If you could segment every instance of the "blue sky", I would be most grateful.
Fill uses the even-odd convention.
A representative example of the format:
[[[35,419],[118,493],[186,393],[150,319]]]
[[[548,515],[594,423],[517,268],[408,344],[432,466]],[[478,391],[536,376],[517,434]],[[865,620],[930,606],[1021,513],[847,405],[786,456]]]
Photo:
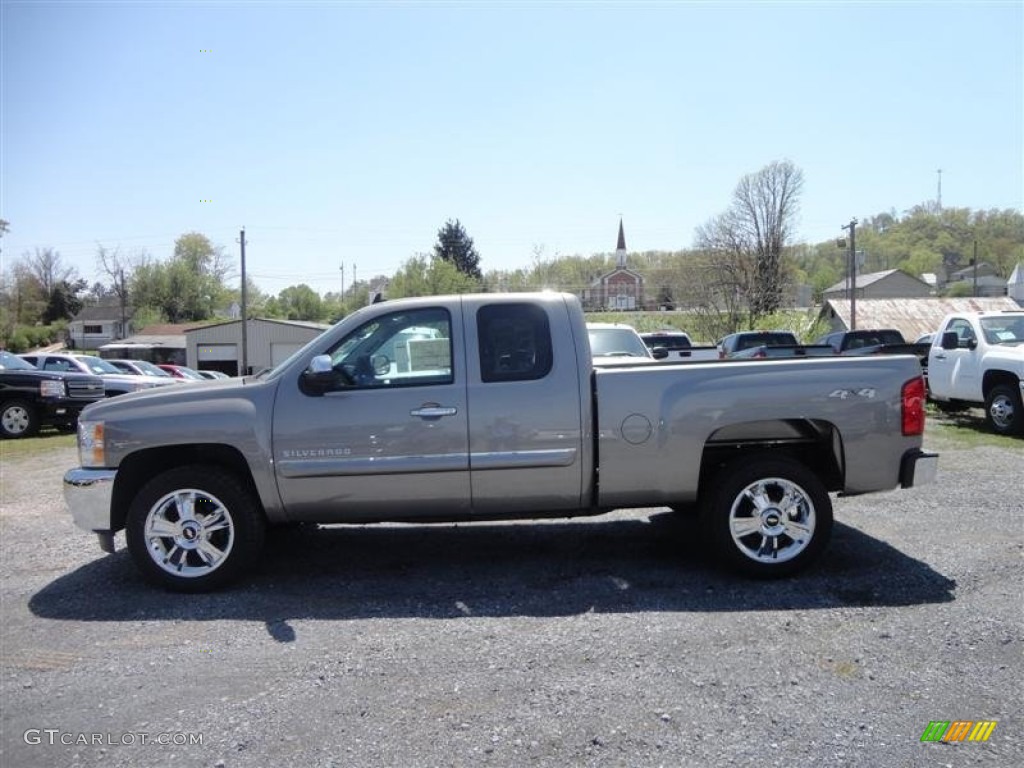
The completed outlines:
[[[1024,2],[559,3],[547,2],[404,3],[23,2],[1,0],[0,216],[12,227],[2,243],[4,265],[37,247],[53,247],[90,282],[97,278],[96,245],[168,258],[178,235],[197,230],[237,257],[239,229],[247,228],[247,272],[269,294],[302,282],[321,292],[339,290],[343,262],[347,281],[392,273],[416,253],[429,252],[444,221],[458,217],[476,243],[484,270],[528,267],[541,247],[544,257],[613,251],[621,213],[630,251],[687,249],[698,226],[727,208],[738,179],[776,160],[789,159],[805,173],[798,239],[815,242],[837,237],[848,220],[935,200],[940,168],[944,206],[1024,209]]]

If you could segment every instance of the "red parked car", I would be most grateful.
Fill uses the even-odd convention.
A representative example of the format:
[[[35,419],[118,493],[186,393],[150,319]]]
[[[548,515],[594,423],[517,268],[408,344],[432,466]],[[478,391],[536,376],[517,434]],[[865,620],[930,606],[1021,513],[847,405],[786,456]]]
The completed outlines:
[[[158,364],[158,367],[166,371],[174,378],[189,381],[206,381],[206,379],[196,371],[186,366],[173,364]]]

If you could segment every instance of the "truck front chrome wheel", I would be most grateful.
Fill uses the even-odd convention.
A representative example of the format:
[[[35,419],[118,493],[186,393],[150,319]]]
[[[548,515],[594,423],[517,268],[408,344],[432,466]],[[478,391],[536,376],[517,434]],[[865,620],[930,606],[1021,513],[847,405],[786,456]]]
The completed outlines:
[[[705,530],[717,554],[727,566],[746,575],[768,578],[790,575],[809,565],[824,549],[831,535],[832,521],[832,505],[825,486],[814,472],[793,458],[762,453],[737,458],[723,467],[711,482],[711,491],[703,495],[702,511]]]
[[[126,534],[129,552],[138,569],[147,580],[176,591],[197,592],[216,588],[234,578],[253,563],[263,546],[266,522],[259,500],[246,482],[228,469],[199,465],[190,465],[170,469],[158,475],[143,486],[132,501],[126,521]]]
[[[181,489],[165,495],[152,508],[146,518],[144,530],[148,553],[157,566],[170,574],[184,578],[193,578],[210,573],[222,565],[230,555],[234,540],[234,522],[230,512],[219,499],[198,489]]]

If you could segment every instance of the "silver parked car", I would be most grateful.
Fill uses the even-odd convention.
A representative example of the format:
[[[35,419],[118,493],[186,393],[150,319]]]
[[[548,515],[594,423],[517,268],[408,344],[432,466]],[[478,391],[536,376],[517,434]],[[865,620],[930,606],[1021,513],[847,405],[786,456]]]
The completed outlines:
[[[109,363],[124,373],[139,376],[152,376],[173,381],[176,381],[172,375],[149,361],[133,359],[106,359]]]
[[[63,353],[27,353],[19,356],[41,370],[49,371],[80,372],[99,376],[103,379],[105,392],[107,397],[173,384],[173,379],[144,375],[126,374],[107,361],[95,356]]]

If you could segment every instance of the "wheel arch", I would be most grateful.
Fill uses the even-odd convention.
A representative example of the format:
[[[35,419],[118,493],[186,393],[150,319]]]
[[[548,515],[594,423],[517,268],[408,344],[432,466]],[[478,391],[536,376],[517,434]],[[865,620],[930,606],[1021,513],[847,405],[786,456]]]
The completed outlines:
[[[701,459],[700,484],[700,495],[704,495],[715,475],[726,465],[742,457],[752,457],[759,454],[785,455],[801,463],[816,475],[828,491],[841,491],[845,483],[843,438],[835,425],[828,421],[805,419],[786,419],[751,422],[725,427],[711,434],[705,444]]]
[[[1013,372],[1001,369],[994,369],[985,371],[982,385],[983,397],[987,398],[992,388],[998,385],[1003,384],[1013,387],[1018,387],[1020,383],[1019,377]]]
[[[158,474],[182,466],[196,464],[220,467],[236,475],[256,500],[261,499],[249,466],[241,452],[229,445],[201,443],[188,445],[178,445],[141,450],[126,457],[119,465],[114,486],[111,507],[111,524],[114,531],[124,528],[127,514],[132,501],[146,482]],[[267,515],[260,500],[260,514]]]

